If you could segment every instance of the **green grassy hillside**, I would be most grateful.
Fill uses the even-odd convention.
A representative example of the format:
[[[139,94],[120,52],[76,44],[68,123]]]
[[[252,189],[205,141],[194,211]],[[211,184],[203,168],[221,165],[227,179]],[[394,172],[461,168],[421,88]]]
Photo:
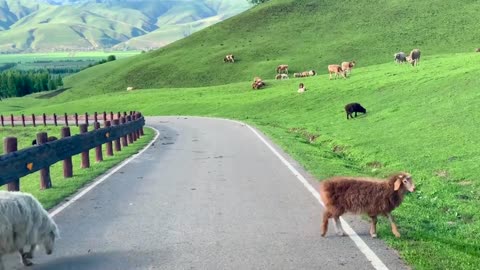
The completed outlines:
[[[0,0],[0,52],[44,52],[70,50],[78,50],[110,48],[133,38],[161,30],[154,36],[157,40],[152,40],[152,35],[147,44],[139,43],[129,44],[128,49],[145,49],[156,48],[184,36],[184,29],[175,26],[192,25],[191,31],[208,26],[204,21],[209,18],[223,18],[232,16],[250,7],[249,3],[244,0],[205,0],[197,1],[187,0],[179,4],[174,1],[150,1],[146,0],[128,1],[78,1],[73,4],[48,4],[44,2],[32,1]],[[172,25],[176,35],[161,35]],[[122,49],[127,46],[117,46]],[[148,47],[135,47],[146,45]]]
[[[412,0],[389,1],[369,0],[362,1],[272,0],[214,26],[203,30],[161,49],[138,57],[89,70],[72,77],[66,84],[73,86],[78,95],[85,95],[93,87],[100,93],[123,90],[129,85],[143,88],[166,87],[186,87],[218,85],[249,80],[257,75],[267,78],[273,78],[277,64],[289,64],[292,72],[314,69],[321,73],[326,73],[326,65],[354,58],[359,66],[365,66],[393,61],[393,54],[400,50],[408,52],[414,48],[420,48],[424,56],[449,52],[470,52],[479,46],[478,39],[480,29],[477,25],[480,2],[471,0],[465,1],[426,1],[420,2]],[[222,60],[227,53],[233,53],[239,60],[234,64],[224,64]]]
[[[84,97],[64,103],[60,95],[50,99],[41,99],[42,93],[19,99],[10,99],[0,102],[0,111],[6,113],[49,113],[140,110],[148,115],[204,115],[239,119],[255,125],[267,134],[320,180],[333,175],[359,175],[384,176],[395,171],[404,170],[412,173],[418,191],[407,196],[405,202],[394,212],[403,238],[395,239],[391,233],[386,219],[380,219],[380,237],[399,250],[402,257],[416,269],[477,269],[480,262],[480,178],[480,147],[478,136],[480,129],[476,122],[480,115],[476,102],[480,96],[480,53],[464,53],[429,56],[422,59],[418,67],[389,63],[356,68],[348,80],[328,80],[328,75],[280,81],[268,80],[265,90],[252,91],[249,81],[212,87],[152,89]],[[367,108],[368,113],[347,121],[343,107],[348,102],[359,102]],[[296,92],[299,82],[305,82],[308,91],[301,95]],[[312,144],[308,140],[309,135],[319,136]]]

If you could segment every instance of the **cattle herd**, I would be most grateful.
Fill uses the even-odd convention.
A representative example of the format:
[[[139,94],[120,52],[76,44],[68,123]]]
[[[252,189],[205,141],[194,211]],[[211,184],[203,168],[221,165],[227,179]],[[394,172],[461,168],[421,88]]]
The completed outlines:
[[[328,65],[329,79],[341,77],[345,79],[350,75],[353,68],[356,64],[355,60],[342,62],[341,64],[334,64]],[[420,60],[421,53],[419,49],[413,49],[408,55],[403,52],[398,52],[394,54],[394,61],[397,63],[409,63],[413,66],[417,66]],[[344,108],[348,119],[358,116],[357,113],[366,113],[366,109],[358,103],[351,103],[344,106]],[[277,80],[289,79],[289,66],[286,64],[280,64],[275,69],[276,73],[275,78]],[[293,73],[294,78],[298,78],[314,76],[318,73],[314,70],[310,70],[306,71]],[[255,77],[252,84],[252,89],[258,90],[266,86],[266,83],[259,77]],[[233,54],[229,54],[224,57],[224,63],[234,63],[235,59]],[[307,91],[304,83],[300,83],[297,92],[301,94]],[[480,47],[475,51],[480,53]]]

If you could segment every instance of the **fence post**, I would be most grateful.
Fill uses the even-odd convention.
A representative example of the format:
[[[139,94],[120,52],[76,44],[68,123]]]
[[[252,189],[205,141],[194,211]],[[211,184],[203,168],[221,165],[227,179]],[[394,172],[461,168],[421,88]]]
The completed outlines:
[[[138,138],[137,135],[138,135],[136,130],[132,132],[133,138],[134,143]],[[133,121],[137,120],[137,116],[138,115],[134,114],[132,116],[132,121]]]
[[[54,121],[54,125],[57,126],[57,116],[55,112],[53,115]]]
[[[42,190],[51,188],[52,186],[50,175],[50,165],[46,167],[41,169],[40,172],[40,187]],[[39,132],[41,133],[37,133],[37,144],[40,145],[47,143],[47,140],[48,136],[46,132]]]
[[[0,115],[0,118],[2,127],[4,127],[4,116],[2,115]]]
[[[119,138],[114,141],[114,150],[117,151],[121,151],[121,149],[120,138]],[[113,122],[113,126],[118,126],[120,124],[120,120],[118,119],[114,119]]]
[[[90,166],[89,154],[89,150],[87,150],[81,153],[81,168],[89,168]],[[80,134],[87,133],[88,131],[88,125],[86,124],[80,124]]]
[[[110,121],[112,121],[114,116],[113,112],[111,110],[110,115]]]
[[[113,156],[113,152],[112,143],[111,141],[106,143],[106,155],[109,156]],[[108,120],[104,122],[105,127],[109,127],[111,126],[111,122],[112,121]]]
[[[45,127],[46,125],[46,115],[44,112],[42,116],[43,124]]]
[[[74,116],[75,124],[77,127],[79,126],[78,121],[78,115],[76,112]]]
[[[88,121],[88,114],[89,113],[85,112],[85,123],[88,127],[89,122]]]
[[[103,121],[106,121],[107,119],[107,114],[105,110],[103,113]]]
[[[143,126],[139,129],[139,137],[140,137],[144,135],[144,131]],[[142,116],[142,115],[140,112],[138,114],[140,119]]]
[[[13,114],[10,115],[11,121],[11,125],[13,128],[15,124],[14,123],[14,118]]]
[[[117,119],[120,119],[121,115],[121,112],[117,112]]]
[[[100,162],[103,161],[102,149],[102,145],[100,144],[95,148],[96,156],[96,162]],[[94,122],[94,129],[96,130],[100,129],[100,123],[98,122]],[[96,116],[96,113],[95,114]]]
[[[36,123],[35,114],[32,114],[32,121],[33,127],[36,127]]]
[[[68,121],[68,117],[67,113],[64,113],[65,126],[69,127],[67,126],[69,126]]]
[[[64,178],[69,178],[73,176],[73,169],[72,158],[71,156],[63,160],[63,172]],[[61,136],[62,138],[66,138],[71,136],[70,128],[68,126],[66,127],[62,127],[61,132]]]
[[[121,140],[122,144],[122,147],[124,147],[128,146],[127,135],[123,136],[122,136]],[[120,120],[121,125],[125,125],[126,121],[125,117],[121,117]]]
[[[7,137],[5,138],[4,139],[4,152],[5,154],[17,151],[18,150],[17,145],[17,138],[15,137]],[[19,191],[20,189],[20,183],[19,179],[14,179],[9,183],[7,185],[7,190],[10,191]]]
[[[98,122],[98,113],[96,112],[94,112],[94,123]]]
[[[133,143],[133,133],[128,133],[130,134],[127,134],[128,139],[128,143],[131,144]],[[132,119],[131,115],[127,115],[127,123],[132,121]]]
[[[21,115],[22,121],[22,126],[25,127],[25,115],[23,114]]]

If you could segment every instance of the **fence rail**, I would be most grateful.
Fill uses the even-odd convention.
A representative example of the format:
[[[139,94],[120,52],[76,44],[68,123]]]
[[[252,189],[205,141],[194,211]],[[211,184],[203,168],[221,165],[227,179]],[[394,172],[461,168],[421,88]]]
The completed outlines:
[[[96,122],[91,122],[94,126],[95,130],[86,133],[88,124],[81,124],[81,134],[70,136],[70,132],[69,127],[62,127],[62,138],[58,140],[47,142],[47,134],[43,132],[37,134],[37,141],[38,145],[17,151],[17,142],[16,138],[9,137],[4,139],[5,143],[4,146],[6,154],[0,156],[0,185],[8,184],[8,190],[19,190],[20,186],[19,180],[20,178],[37,171],[41,171],[41,187],[42,189],[51,187],[49,172],[49,167],[54,164],[60,161],[64,160],[64,177],[72,177],[71,166],[71,157],[82,153],[82,167],[89,167],[89,161],[88,150],[95,149],[97,161],[103,161],[101,146],[106,143],[107,155],[113,155],[112,146],[112,142],[115,146],[115,151],[120,151],[122,145],[125,146],[137,140],[143,133],[143,128],[145,124],[145,118],[139,113],[122,116],[118,113],[118,118],[113,121],[113,126],[110,120],[106,120],[102,129],[97,117]],[[119,144],[121,140],[124,144]]]
[[[23,114],[19,116],[14,116],[13,114],[7,115],[0,114],[0,124],[2,127],[9,126],[13,127],[18,126],[24,126],[31,125],[35,126],[39,124],[46,126],[48,122],[52,122],[56,126],[63,123],[67,126],[71,124],[75,124],[77,126],[82,123],[89,124],[89,121],[96,122],[100,120],[104,121],[109,120],[119,119],[128,115],[133,115],[137,112],[132,111],[128,112],[108,112],[88,114],[89,113],[80,114],[76,113],[73,115],[68,115],[66,112],[62,115],[58,115],[54,113],[53,115],[46,115],[45,113],[41,115],[34,115],[36,114],[27,115]]]

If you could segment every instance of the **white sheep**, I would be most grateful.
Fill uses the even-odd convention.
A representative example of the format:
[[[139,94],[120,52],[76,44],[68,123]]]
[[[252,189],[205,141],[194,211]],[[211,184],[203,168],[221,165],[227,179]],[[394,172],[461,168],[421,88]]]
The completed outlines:
[[[14,192],[0,191],[0,270],[4,270],[4,266],[2,260],[2,255],[18,252],[22,255],[22,261],[24,265],[33,265],[29,259],[33,258],[33,252],[37,245],[44,246],[47,255],[52,254],[55,240],[59,235],[58,227],[48,213],[37,200],[30,194],[19,192]],[[24,252],[23,248],[27,246],[31,248],[28,252]]]

